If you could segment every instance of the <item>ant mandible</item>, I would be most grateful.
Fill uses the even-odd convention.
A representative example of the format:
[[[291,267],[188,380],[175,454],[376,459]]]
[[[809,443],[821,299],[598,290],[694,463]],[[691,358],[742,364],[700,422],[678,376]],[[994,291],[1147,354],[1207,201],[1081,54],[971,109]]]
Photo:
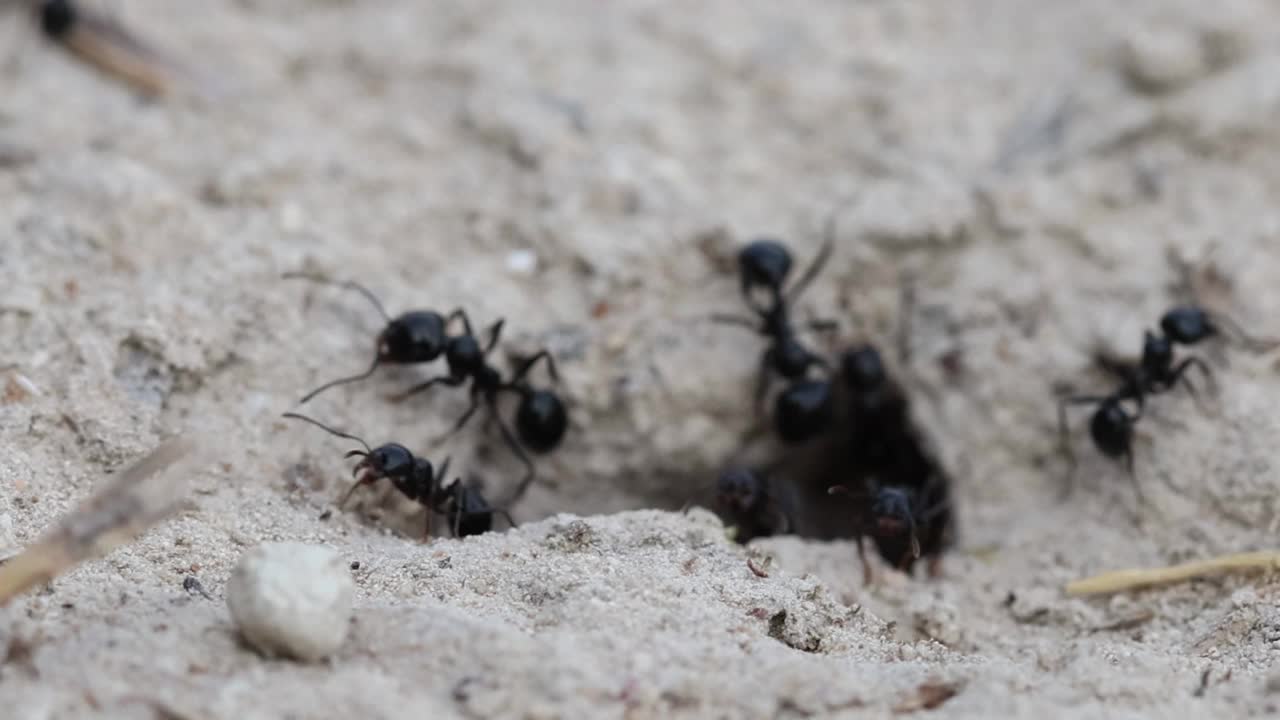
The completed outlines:
[[[357,489],[385,478],[404,496],[424,506],[427,510],[424,539],[431,536],[433,514],[439,513],[452,518],[450,529],[452,535],[457,537],[486,532],[492,528],[493,513],[501,514],[511,526],[516,525],[506,510],[490,506],[475,487],[463,485],[458,479],[448,486],[443,485],[451,461],[447,457],[437,471],[428,459],[416,456],[404,446],[397,443],[388,443],[374,448],[357,436],[331,428],[309,417],[295,413],[285,413],[283,417],[307,422],[335,436],[359,442],[365,449],[348,451],[343,457],[361,457],[360,461],[353,467],[352,474],[356,481],[337,504],[343,508]]]
[[[456,309],[447,317],[430,310],[410,311],[392,318],[375,295],[365,287],[353,281],[337,281],[321,276],[298,272],[283,274],[283,279],[300,279],[356,291],[369,300],[387,323],[376,338],[374,359],[367,370],[357,375],[335,379],[322,385],[305,395],[298,403],[304,404],[320,393],[335,386],[358,381],[370,377],[380,365],[428,363],[436,359],[446,350],[446,327],[449,319],[463,314],[462,309]]]
[[[812,366],[829,370],[827,362],[804,346],[799,339],[789,317],[791,306],[825,266],[834,248],[834,221],[828,223],[826,237],[818,254],[798,280],[784,291],[784,285],[792,266],[792,258],[785,246],[776,240],[764,239],[751,242],[739,252],[738,259],[742,295],[749,309],[755,314],[754,318],[736,315],[716,314],[711,318],[714,322],[743,326],[754,330],[771,342],[762,357],[755,395],[757,405],[761,404],[767,389],[770,372],[790,381],[804,378]],[[828,330],[834,326],[830,321],[815,321],[807,324],[811,329]],[[769,298],[764,305],[756,301],[756,289],[765,289]]]
[[[507,445],[526,468],[526,473],[509,502],[513,502],[521,497],[535,478],[535,467],[523,448],[539,454],[550,452],[558,446],[567,430],[568,420],[564,403],[554,391],[534,388],[524,380],[537,362],[544,361],[553,383],[560,381],[554,360],[549,351],[543,350],[528,358],[516,369],[510,380],[504,380],[500,372],[488,362],[488,356],[498,344],[505,321],[499,318],[488,330],[488,341],[481,347],[466,313],[458,309],[449,317],[461,319],[465,330],[462,334],[449,337],[444,351],[449,373],[428,380],[389,398],[392,402],[401,402],[438,384],[456,387],[470,380],[470,406],[441,440],[451,436],[463,428],[483,403],[491,419],[496,421]],[[497,410],[497,398],[503,392],[516,394],[519,398],[515,420],[516,430],[514,435]]]

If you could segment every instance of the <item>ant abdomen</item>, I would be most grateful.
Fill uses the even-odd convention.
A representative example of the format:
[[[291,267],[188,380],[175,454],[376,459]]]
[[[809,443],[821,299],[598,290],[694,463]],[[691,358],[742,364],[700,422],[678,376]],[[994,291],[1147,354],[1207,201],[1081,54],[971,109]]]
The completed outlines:
[[[530,390],[523,395],[517,410],[516,427],[521,443],[532,451],[538,453],[549,452],[558,446],[566,433],[568,422],[566,409],[562,400],[553,392],[546,390]]]

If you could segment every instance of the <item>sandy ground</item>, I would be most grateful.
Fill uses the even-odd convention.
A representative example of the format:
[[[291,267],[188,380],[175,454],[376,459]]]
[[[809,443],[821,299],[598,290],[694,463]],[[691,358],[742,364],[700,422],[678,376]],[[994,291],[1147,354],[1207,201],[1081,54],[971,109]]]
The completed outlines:
[[[1158,565],[1275,544],[1277,359],[1221,344],[1203,349],[1219,381],[1203,412],[1182,392],[1157,398],[1136,449],[1143,505],[1120,469],[1089,448],[1075,414],[1080,483],[1067,501],[1056,499],[1065,465],[1056,452],[1054,386],[1099,387],[1093,351],[1137,352],[1143,331],[1181,296],[1171,258],[1198,262],[1216,242],[1202,292],[1243,321],[1280,335],[1280,116],[1280,9],[1270,2],[949,0],[945,2],[638,2],[223,1],[195,3],[115,2],[118,15],[227,89],[223,101],[144,101],[33,37],[11,12],[0,34],[0,396],[0,549],[24,546],[109,474],[174,432],[195,434],[222,459],[196,478],[193,508],[105,560],[87,565],[0,611],[0,700],[10,718],[877,717],[908,710],[921,684],[953,684],[958,691],[933,717],[1240,717],[1275,712],[1280,696],[1266,686],[1280,642],[1276,583],[1242,577],[1095,600],[1065,598],[1063,582],[1114,567]],[[758,578],[709,512],[665,513],[706,495],[718,467],[769,449],[746,446],[759,338],[699,319],[738,308],[733,249],[759,233],[785,236],[802,259],[815,252],[829,214],[838,218],[838,251],[801,312],[841,320],[840,345],[868,338],[892,347],[903,277],[917,278],[906,362],[918,417],[955,476],[961,541],[935,582],[888,573],[864,587],[851,543],[772,539],[751,548],[770,576]],[[505,316],[512,351],[551,347],[560,364],[573,422],[564,447],[539,463],[545,479],[514,510],[520,529],[461,541],[416,542],[412,507],[374,495],[319,521],[347,484],[346,443],[279,418],[307,388],[366,365],[379,318],[359,297],[278,278],[300,268],[357,278],[375,287],[390,309],[466,307],[482,324]],[[334,545],[353,565],[360,592],[350,641],[328,664],[264,660],[237,642],[222,593],[243,549],[276,538]],[[429,371],[389,371],[311,402],[308,412],[377,441],[422,447],[466,407],[460,392],[392,406],[383,397]],[[478,423],[441,452],[501,496],[520,469]],[[209,596],[182,589],[195,576]]]

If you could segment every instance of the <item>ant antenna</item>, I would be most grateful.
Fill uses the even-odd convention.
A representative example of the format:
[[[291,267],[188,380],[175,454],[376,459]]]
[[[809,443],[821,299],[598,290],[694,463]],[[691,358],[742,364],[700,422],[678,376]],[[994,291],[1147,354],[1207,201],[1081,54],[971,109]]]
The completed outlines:
[[[282,275],[282,279],[301,279],[320,284],[328,285],[357,291],[369,300],[388,323],[392,320],[378,298],[367,288],[354,281],[339,281],[320,275],[302,272],[287,272]]]
[[[338,385],[345,384],[362,380],[372,376],[380,364],[380,358],[375,355],[375,359],[368,369],[362,373],[352,376],[336,379],[322,385],[312,391],[299,400],[299,404],[304,404],[317,395],[322,392]]]
[[[818,254],[806,269],[804,273],[787,291],[784,296],[786,302],[794,302],[799,296],[821,271],[833,253],[836,228],[836,217],[834,213],[826,221],[825,239]]]
[[[301,420],[309,423],[335,436],[356,441],[360,443],[365,449],[365,454],[373,452],[370,446],[362,439],[354,435],[334,429],[309,417],[296,413],[290,412],[282,414],[282,417]]]
[[[1255,352],[1266,352],[1280,346],[1280,340],[1272,338],[1260,338],[1247,332],[1240,323],[1229,316],[1219,312],[1206,310],[1207,314],[1213,323],[1226,330],[1229,334],[1233,335],[1235,340],[1243,344]]]

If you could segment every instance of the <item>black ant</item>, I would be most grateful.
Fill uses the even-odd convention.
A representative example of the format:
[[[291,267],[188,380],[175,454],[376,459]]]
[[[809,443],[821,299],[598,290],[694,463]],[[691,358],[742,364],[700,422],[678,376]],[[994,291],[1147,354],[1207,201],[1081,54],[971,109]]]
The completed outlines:
[[[939,571],[940,554],[949,543],[952,528],[946,478],[932,475],[922,488],[894,485],[881,485],[873,478],[868,478],[866,491],[858,492],[844,485],[828,487],[828,494],[849,496],[858,502],[855,539],[864,574],[864,582],[869,584],[873,578],[871,566],[865,555],[864,536],[872,537],[882,558],[892,566],[910,575],[916,561],[923,557],[929,558],[929,575],[936,576]]]
[[[437,384],[457,387],[470,380],[470,406],[441,440],[461,430],[483,403],[490,413],[489,417],[497,422],[505,442],[527,469],[510,502],[521,497],[535,477],[534,465],[523,448],[539,454],[551,451],[559,445],[567,429],[568,422],[566,408],[558,395],[549,390],[533,388],[524,380],[537,362],[544,361],[553,383],[560,381],[554,360],[549,351],[543,350],[524,360],[508,381],[504,380],[499,370],[489,364],[488,357],[499,341],[504,321],[499,319],[488,330],[488,340],[482,349],[465,312],[458,310],[449,317],[461,319],[464,327],[463,334],[448,337],[444,352],[449,370],[448,374],[432,378],[390,398],[394,402],[400,402]],[[519,398],[515,419],[516,429],[515,435],[497,411],[497,398],[504,392],[515,393]]]
[[[1074,477],[1075,461],[1067,438],[1066,405],[1092,404],[1097,406],[1090,420],[1090,434],[1095,447],[1106,456],[1124,462],[1140,501],[1143,497],[1137,480],[1132,450],[1133,428],[1142,417],[1146,396],[1167,392],[1181,382],[1198,403],[1199,399],[1195,386],[1185,374],[1193,367],[1198,368],[1209,383],[1213,383],[1213,373],[1205,361],[1194,356],[1175,363],[1175,345],[1193,345],[1220,334],[1225,326],[1238,339],[1255,346],[1265,344],[1250,337],[1229,319],[1194,305],[1182,305],[1167,311],[1160,319],[1161,334],[1145,331],[1141,357],[1136,365],[1108,358],[1099,358],[1100,365],[1122,381],[1122,386],[1110,396],[1085,396],[1062,398],[1059,403],[1059,433],[1071,467],[1070,472]],[[1136,402],[1136,411],[1131,413],[1123,406],[1126,399]],[[1072,488],[1069,480],[1066,491]]]
[[[739,252],[738,260],[742,294],[748,307],[757,317],[719,314],[711,316],[714,322],[743,326],[754,330],[769,340],[770,344],[762,356],[755,396],[757,405],[763,402],[771,372],[787,380],[803,379],[812,367],[829,369],[826,361],[808,349],[799,339],[789,317],[790,307],[819,273],[829,259],[834,248],[834,228],[829,225],[826,239],[818,254],[800,278],[787,289],[783,287],[793,264],[790,253],[779,241],[764,239],[751,242]],[[834,324],[828,321],[815,321],[808,324],[811,329],[830,330]],[[756,289],[765,289],[769,298],[764,305],[756,301]]]
[[[302,405],[320,393],[335,386],[365,379],[371,376],[379,366],[427,363],[435,360],[445,352],[449,339],[446,335],[446,327],[449,320],[464,313],[461,309],[456,309],[447,317],[430,310],[420,310],[407,312],[392,319],[377,297],[368,289],[353,281],[337,281],[321,276],[297,272],[283,274],[284,279],[302,279],[321,284],[330,285],[357,291],[371,302],[387,323],[376,338],[374,359],[367,370],[357,375],[336,379],[326,383],[308,393],[299,401]]]
[[[448,487],[443,484],[451,461],[447,457],[437,471],[428,459],[416,456],[404,446],[397,443],[388,443],[372,449],[362,438],[329,427],[311,418],[295,413],[285,413],[283,417],[305,421],[335,436],[359,442],[365,449],[348,451],[343,457],[361,457],[360,461],[353,467],[352,474],[356,481],[338,503],[343,508],[357,489],[386,478],[406,497],[423,505],[427,510],[424,538],[431,536],[433,514],[438,513],[451,518],[450,532],[455,537],[482,533],[492,529],[493,513],[501,514],[513,528],[515,524],[506,510],[490,506],[474,486],[466,485],[456,478]]]
[[[735,529],[734,539],[743,545],[754,538],[791,532],[792,522],[775,495],[768,480],[757,472],[743,468],[731,468],[721,473],[716,484],[717,500],[731,520]]]

